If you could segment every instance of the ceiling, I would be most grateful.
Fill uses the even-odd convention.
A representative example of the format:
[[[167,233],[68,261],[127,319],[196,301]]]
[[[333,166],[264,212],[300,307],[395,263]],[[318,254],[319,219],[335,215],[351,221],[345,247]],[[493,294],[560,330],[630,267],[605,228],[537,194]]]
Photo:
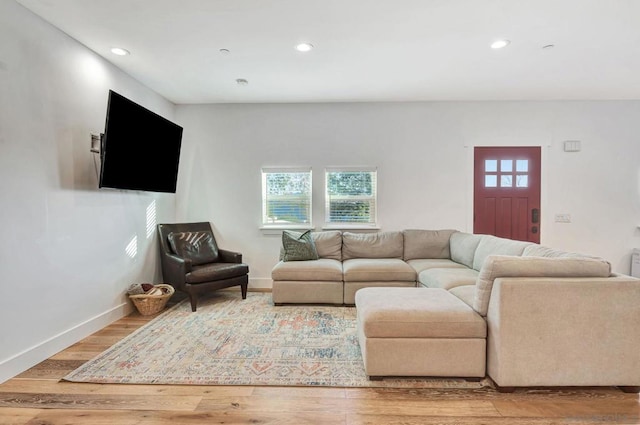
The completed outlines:
[[[348,102],[357,101],[640,99],[640,0],[16,0],[23,5],[174,103]],[[303,54],[293,48],[302,41],[315,45],[313,51]],[[492,41],[503,38],[512,41],[505,49],[490,49]],[[109,50],[116,45],[132,52],[127,56],[114,56]],[[238,85],[235,79],[247,79],[248,85]]]

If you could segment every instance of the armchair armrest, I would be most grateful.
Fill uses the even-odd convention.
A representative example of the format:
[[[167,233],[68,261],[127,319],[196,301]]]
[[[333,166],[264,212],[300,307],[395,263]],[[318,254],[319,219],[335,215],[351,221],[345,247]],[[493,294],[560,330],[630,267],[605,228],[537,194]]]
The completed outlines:
[[[177,284],[182,285],[185,281],[185,275],[192,271],[192,261],[189,259],[185,259],[165,252],[161,259],[162,260],[163,276],[164,280],[171,284]]]
[[[230,263],[242,263],[242,254],[240,253],[227,250],[219,249],[219,257],[221,261],[221,262]]]

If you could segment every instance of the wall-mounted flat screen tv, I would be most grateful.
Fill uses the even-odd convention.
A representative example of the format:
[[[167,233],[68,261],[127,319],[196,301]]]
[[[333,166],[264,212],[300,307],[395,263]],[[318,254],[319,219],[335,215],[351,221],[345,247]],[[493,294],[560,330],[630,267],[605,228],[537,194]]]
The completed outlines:
[[[99,182],[99,188],[107,188],[175,193],[176,187],[183,128],[176,124],[115,92],[110,89],[109,94],[105,129],[101,144],[101,162]]]

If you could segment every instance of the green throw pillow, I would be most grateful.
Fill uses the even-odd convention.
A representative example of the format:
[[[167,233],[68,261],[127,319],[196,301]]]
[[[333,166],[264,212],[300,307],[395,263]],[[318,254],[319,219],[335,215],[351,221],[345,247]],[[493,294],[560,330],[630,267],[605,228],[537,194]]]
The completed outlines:
[[[302,233],[284,230],[282,236],[282,242],[283,250],[282,261],[292,261],[317,260],[318,256],[315,245],[311,235],[311,231],[309,230]]]

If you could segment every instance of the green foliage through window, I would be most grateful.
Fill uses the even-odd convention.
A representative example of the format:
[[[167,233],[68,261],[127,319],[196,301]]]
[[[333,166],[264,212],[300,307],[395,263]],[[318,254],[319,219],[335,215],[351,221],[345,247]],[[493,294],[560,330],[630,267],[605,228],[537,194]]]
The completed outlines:
[[[376,171],[327,171],[326,176],[326,221],[330,223],[335,223],[374,224],[376,215]]]
[[[263,170],[263,224],[306,224],[310,223],[311,213],[311,171],[292,172],[284,171],[276,171],[272,172]]]

